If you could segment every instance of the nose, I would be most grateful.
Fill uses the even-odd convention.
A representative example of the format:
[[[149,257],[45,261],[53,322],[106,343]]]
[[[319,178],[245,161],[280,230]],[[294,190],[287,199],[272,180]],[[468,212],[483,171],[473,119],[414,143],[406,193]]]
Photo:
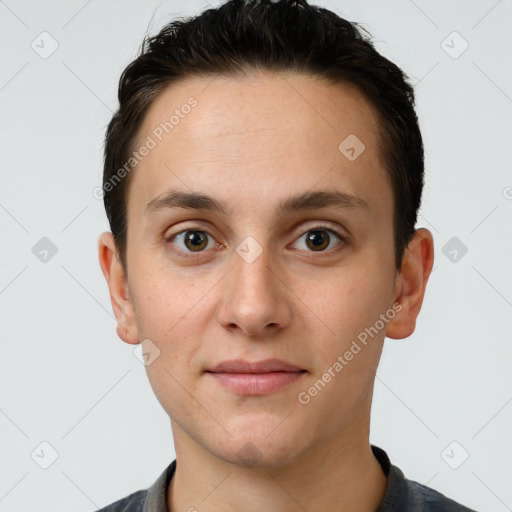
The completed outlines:
[[[290,323],[291,315],[290,293],[272,260],[266,248],[257,258],[252,261],[241,256],[237,253],[233,254],[233,267],[226,277],[220,306],[217,313],[219,322],[227,329],[232,330],[238,329],[248,336],[257,338],[262,337],[268,338],[272,333],[280,331]]]

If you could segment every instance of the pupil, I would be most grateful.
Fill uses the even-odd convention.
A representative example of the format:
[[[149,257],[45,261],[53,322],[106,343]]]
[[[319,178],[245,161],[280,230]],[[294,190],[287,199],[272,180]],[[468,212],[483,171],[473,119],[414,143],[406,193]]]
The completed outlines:
[[[203,248],[206,237],[199,231],[189,231],[186,237],[186,243],[190,242],[192,245],[192,247],[189,247],[190,249],[195,250]],[[188,243],[187,246],[188,247]]]
[[[324,248],[328,245],[329,239],[328,233],[327,235],[325,231],[315,230],[310,232],[310,234],[307,238],[308,246],[310,242],[313,244],[311,248]]]

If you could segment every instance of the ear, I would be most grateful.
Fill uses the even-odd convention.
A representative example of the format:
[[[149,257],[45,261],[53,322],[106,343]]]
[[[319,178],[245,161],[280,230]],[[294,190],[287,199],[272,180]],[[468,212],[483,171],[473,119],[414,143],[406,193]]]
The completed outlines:
[[[402,339],[411,335],[415,331],[416,320],[421,308],[428,279],[432,270],[434,255],[433,237],[429,230],[423,228],[416,230],[413,238],[405,250],[401,268],[397,274],[395,289],[395,304],[399,304],[401,308],[396,315],[388,324],[386,331],[386,336],[395,339]]]
[[[117,322],[117,326],[116,330],[119,337],[125,342],[131,344],[136,344],[140,343],[140,339],[136,323],[132,300],[129,293],[127,280],[116,250],[113,236],[111,232],[103,232],[98,239],[98,248],[99,260],[102,271],[107,281],[111,301],[113,309]]]

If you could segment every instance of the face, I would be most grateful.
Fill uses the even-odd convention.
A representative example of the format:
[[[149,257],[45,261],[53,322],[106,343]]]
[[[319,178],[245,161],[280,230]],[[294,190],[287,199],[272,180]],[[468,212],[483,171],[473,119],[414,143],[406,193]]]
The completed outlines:
[[[392,189],[377,148],[377,114],[354,86],[334,84],[305,75],[256,73],[243,78],[195,77],[167,87],[152,105],[139,132],[139,147],[151,138],[156,142],[133,172],[128,200],[127,289],[130,301],[124,311],[122,339],[132,344],[144,339],[153,360],[146,368],[153,391],[172,420],[174,435],[219,458],[239,464],[247,457],[261,465],[278,466],[338,442],[359,439],[368,423],[373,384],[385,335],[398,309],[393,310],[398,280],[394,262]],[[248,376],[211,371],[221,363],[233,360],[258,362],[277,358],[301,371]],[[172,128],[162,129],[177,109]]]

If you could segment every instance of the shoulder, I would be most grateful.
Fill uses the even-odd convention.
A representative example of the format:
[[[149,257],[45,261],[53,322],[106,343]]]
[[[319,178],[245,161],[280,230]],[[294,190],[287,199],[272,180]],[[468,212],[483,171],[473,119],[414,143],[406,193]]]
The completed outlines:
[[[426,512],[477,512],[449,498],[443,494],[416,481],[405,479],[405,483],[410,489],[412,493],[416,494],[420,497],[423,506],[422,510]]]
[[[387,453],[382,449],[372,444],[372,449],[375,456],[381,465],[387,477],[387,482],[384,496],[379,507],[376,512],[394,512],[398,510],[401,512],[477,512],[451,499],[439,492],[416,481],[406,478],[404,474],[400,468],[392,464]]]
[[[139,490],[98,510],[97,512],[167,512],[166,501],[166,494],[169,483],[175,471],[176,465],[176,459],[165,468],[157,479],[148,489],[143,490]]]

